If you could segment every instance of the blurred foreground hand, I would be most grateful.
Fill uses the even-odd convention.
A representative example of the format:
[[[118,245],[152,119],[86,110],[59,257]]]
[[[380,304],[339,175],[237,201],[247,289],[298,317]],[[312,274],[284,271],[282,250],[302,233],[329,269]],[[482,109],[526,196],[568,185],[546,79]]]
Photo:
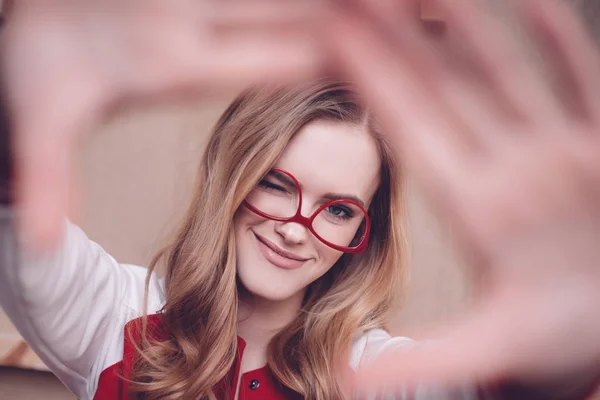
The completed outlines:
[[[47,249],[56,243],[68,205],[69,193],[69,165],[76,156],[78,138],[93,128],[109,110],[123,102],[164,100],[199,94],[204,90],[235,90],[252,83],[273,82],[307,78],[318,72],[321,62],[320,53],[313,37],[320,12],[314,1],[274,0],[243,1],[137,0],[17,0],[12,4],[1,42],[3,78],[14,135],[16,186],[15,202],[20,212],[20,226],[40,249]]]
[[[553,0],[521,0],[493,2],[494,11],[478,0],[435,0],[447,19],[448,42],[436,40],[422,28],[414,0],[354,0],[339,8],[331,27],[332,49],[336,49],[347,74],[356,81],[384,123],[384,128],[406,165],[429,196],[441,217],[451,222],[458,243],[481,281],[477,304],[467,314],[434,332],[442,341],[407,353],[391,354],[363,372],[361,380],[365,386],[424,383],[459,384],[470,381],[485,384],[515,379],[528,385],[559,389],[579,391],[575,398],[582,398],[600,375],[600,55],[570,7]]]

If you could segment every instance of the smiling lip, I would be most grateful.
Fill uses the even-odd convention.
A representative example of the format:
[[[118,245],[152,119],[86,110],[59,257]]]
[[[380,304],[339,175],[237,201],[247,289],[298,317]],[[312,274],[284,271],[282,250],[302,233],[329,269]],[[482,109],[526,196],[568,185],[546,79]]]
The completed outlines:
[[[267,239],[255,233],[257,240],[259,249],[262,255],[270,262],[277,267],[285,269],[296,269],[301,267],[309,259],[298,256],[282,249]]]

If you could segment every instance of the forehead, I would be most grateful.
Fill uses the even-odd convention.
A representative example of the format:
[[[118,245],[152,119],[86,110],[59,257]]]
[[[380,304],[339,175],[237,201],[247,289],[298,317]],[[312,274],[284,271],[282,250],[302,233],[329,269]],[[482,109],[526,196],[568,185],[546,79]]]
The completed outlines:
[[[368,204],[379,184],[380,158],[376,141],[367,131],[364,126],[338,121],[316,120],[307,124],[295,135],[286,148],[275,166],[291,173],[299,180],[304,191],[317,193],[326,193],[330,192],[356,195]]]

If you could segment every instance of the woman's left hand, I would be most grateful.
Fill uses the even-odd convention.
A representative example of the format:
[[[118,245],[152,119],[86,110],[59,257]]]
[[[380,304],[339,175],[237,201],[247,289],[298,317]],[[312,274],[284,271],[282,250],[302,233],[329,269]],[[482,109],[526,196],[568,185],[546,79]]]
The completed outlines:
[[[332,19],[332,49],[338,52],[343,70],[355,81],[377,113],[400,157],[428,194],[440,216],[451,221],[458,243],[481,278],[480,297],[468,314],[437,332],[445,340],[407,353],[387,355],[361,374],[364,385],[433,383],[451,385],[472,382],[487,384],[507,379],[543,386],[589,390],[600,372],[600,55],[570,8],[555,1],[540,0],[493,2],[495,7],[510,5],[510,14],[503,9],[490,10],[477,1],[437,0],[447,19],[447,43],[433,38],[424,30],[414,0],[357,0],[346,3]],[[504,20],[499,15],[516,17]]]

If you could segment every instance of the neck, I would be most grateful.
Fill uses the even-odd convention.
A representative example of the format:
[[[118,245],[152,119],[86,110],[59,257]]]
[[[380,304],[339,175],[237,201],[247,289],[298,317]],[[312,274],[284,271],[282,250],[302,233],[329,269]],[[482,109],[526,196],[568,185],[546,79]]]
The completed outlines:
[[[304,290],[297,293],[289,298],[282,300],[269,300],[253,295],[240,286],[239,292],[238,315],[238,333],[245,340],[247,344],[256,347],[266,348],[271,339],[282,329],[293,321],[297,316],[302,305],[302,301],[304,297]]]

